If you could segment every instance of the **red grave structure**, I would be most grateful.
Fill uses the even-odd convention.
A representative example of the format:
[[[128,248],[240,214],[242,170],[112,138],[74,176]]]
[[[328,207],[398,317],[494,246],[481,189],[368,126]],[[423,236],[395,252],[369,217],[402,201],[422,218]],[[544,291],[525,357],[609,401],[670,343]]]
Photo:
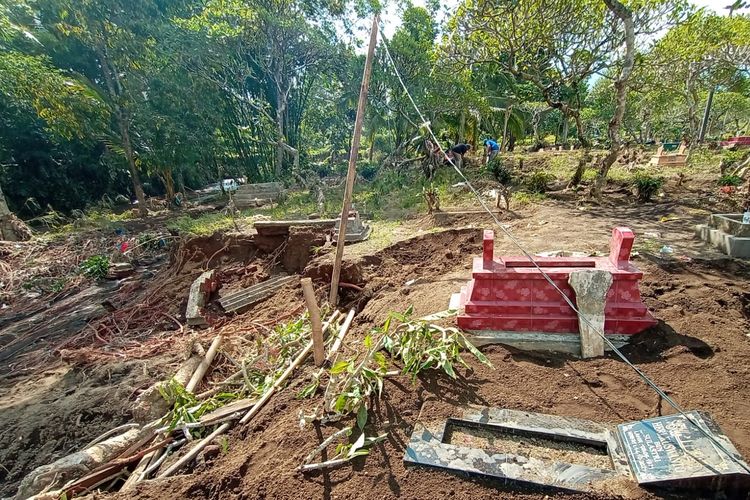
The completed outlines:
[[[558,292],[526,257],[506,257],[494,258],[494,234],[492,230],[484,230],[483,257],[475,257],[473,265],[473,279],[461,289],[457,322],[460,328],[468,331],[570,333],[578,333],[578,316]],[[557,286],[575,303],[575,293],[568,283],[570,273],[577,270],[596,269],[609,271],[614,278],[606,298],[604,334],[633,335],[655,325],[656,321],[642,302],[638,282],[644,276],[629,260],[635,234],[627,227],[615,227],[612,234],[609,256],[580,258],[568,257],[534,257],[537,263]]]

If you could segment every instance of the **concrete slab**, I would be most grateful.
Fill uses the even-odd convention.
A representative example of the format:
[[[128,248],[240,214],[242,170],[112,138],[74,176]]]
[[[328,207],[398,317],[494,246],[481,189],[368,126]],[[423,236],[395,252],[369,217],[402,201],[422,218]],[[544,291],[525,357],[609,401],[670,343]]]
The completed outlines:
[[[717,248],[727,255],[734,258],[750,259],[750,237],[742,237],[729,234],[724,231],[705,224],[696,225],[696,234],[699,238]],[[744,233],[744,228],[738,229]],[[745,224],[739,223],[743,226],[750,226]]]

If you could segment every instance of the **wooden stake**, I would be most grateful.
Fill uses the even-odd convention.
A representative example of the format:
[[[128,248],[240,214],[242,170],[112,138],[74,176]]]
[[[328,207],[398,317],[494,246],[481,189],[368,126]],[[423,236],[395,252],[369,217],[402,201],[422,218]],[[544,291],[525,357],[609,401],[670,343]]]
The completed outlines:
[[[360,143],[362,129],[372,64],[376,44],[379,19],[379,14],[375,14],[372,24],[371,35],[360,91],[352,142],[350,152],[345,192],[339,227],[336,254],[333,269],[331,287],[329,298],[330,305],[336,307],[338,299],[338,287],[345,243],[346,231],[349,214],[351,207],[351,201],[354,183],[356,176],[356,165]]]
[[[203,360],[199,365],[186,386],[186,390],[189,392],[193,392],[201,381],[211,364],[217,352],[222,340],[222,336],[218,335],[213,341]]]
[[[316,366],[321,367],[325,360],[325,351],[320,312],[315,295],[314,289],[310,278],[302,278],[301,283],[304,296],[310,316],[312,328],[312,336],[314,360]]]

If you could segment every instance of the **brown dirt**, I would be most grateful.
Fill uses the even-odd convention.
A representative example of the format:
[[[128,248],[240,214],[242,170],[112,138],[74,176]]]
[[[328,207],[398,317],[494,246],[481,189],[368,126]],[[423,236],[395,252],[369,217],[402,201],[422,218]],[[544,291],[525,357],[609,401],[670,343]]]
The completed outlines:
[[[403,453],[424,402],[432,402],[427,418],[449,418],[455,405],[472,404],[503,407],[612,422],[639,419],[657,415],[661,408],[657,397],[624,362],[612,356],[584,361],[560,354],[521,352],[501,346],[488,346],[483,350],[494,366],[492,370],[465,355],[469,368],[461,370],[457,382],[435,372],[425,372],[413,382],[405,376],[387,378],[382,398],[374,401],[369,425],[372,433],[388,432],[387,439],[373,448],[370,454],[336,470],[302,476],[296,469],[307,453],[337,428],[351,423],[299,429],[299,412],[309,413],[318,401],[298,401],[294,396],[307,382],[314,369],[308,365],[247,426],[230,431],[228,452],[195,467],[192,474],[142,484],[126,498],[366,498],[542,498],[551,492],[403,465]],[[636,245],[641,254],[635,261],[645,273],[641,288],[645,301],[660,321],[658,326],[634,338],[625,353],[685,408],[709,411],[744,456],[750,456],[750,340],[746,335],[750,326],[750,267],[721,258],[692,239],[692,224],[701,220],[704,213],[675,202],[582,209],[566,201],[548,201],[543,204],[520,209],[508,226],[532,252],[557,249],[605,252],[612,225],[627,223],[637,232]],[[383,322],[388,311],[403,310],[413,303],[416,316],[444,310],[449,297],[469,278],[471,258],[479,252],[481,232],[476,228],[430,233],[348,261],[361,279],[350,282],[365,286],[364,292],[345,290],[343,300],[363,308],[345,341],[345,349],[355,350],[369,329]],[[302,295],[291,285],[239,317],[270,321],[301,309]],[[620,495],[650,499],[655,493],[613,484],[613,492],[595,495],[570,495],[565,498],[610,498]],[[665,261],[655,256],[652,245],[642,245],[647,238],[675,248],[674,259]],[[331,254],[315,258],[306,269],[324,281]],[[517,254],[508,241],[497,236],[496,252]],[[113,418],[108,428],[121,422]],[[0,417],[15,418],[9,411]],[[43,420],[35,425],[49,428]],[[644,237],[646,231],[659,236]]]
[[[404,465],[402,457],[412,429],[425,400],[441,403],[424,418],[449,417],[453,405],[474,404],[511,408],[615,422],[645,418],[659,414],[659,400],[626,364],[610,355],[600,359],[584,361],[568,356],[548,353],[525,353],[501,346],[488,346],[484,351],[495,367],[490,369],[467,357],[469,367],[457,382],[437,373],[425,373],[413,383],[406,377],[388,378],[382,399],[373,402],[372,432],[388,432],[388,439],[374,448],[369,456],[337,470],[305,476],[295,471],[307,453],[335,428],[298,427],[299,411],[309,412],[314,403],[297,401],[293,396],[305,383],[300,375],[260,413],[254,423],[232,432],[229,452],[211,464],[201,466],[190,475],[147,484],[138,489],[139,498],[158,498],[167,492],[179,497],[232,498],[415,498],[437,497],[495,498],[499,495],[517,498],[539,498],[550,493]],[[626,351],[630,358],[686,408],[708,410],[743,454],[750,454],[750,390],[746,385],[750,347],[745,334],[748,328],[747,299],[750,288],[750,270],[744,265],[724,261],[662,262],[640,261],[646,276],[642,285],[645,300],[662,322],[658,327],[638,336]],[[448,297],[468,276],[468,262],[478,250],[478,230],[463,230],[432,234],[388,248],[365,261],[366,279],[384,285],[367,304],[347,342],[356,344],[370,327],[382,321],[386,310],[403,309],[413,302],[419,314],[444,310]],[[624,484],[598,496],[652,497],[652,493]],[[426,281],[412,285],[409,294],[403,293],[404,281],[420,276]],[[534,246],[548,245],[549,239],[535,240]],[[605,235],[592,243],[599,246],[607,240]],[[571,247],[571,242],[558,240],[553,243]]]

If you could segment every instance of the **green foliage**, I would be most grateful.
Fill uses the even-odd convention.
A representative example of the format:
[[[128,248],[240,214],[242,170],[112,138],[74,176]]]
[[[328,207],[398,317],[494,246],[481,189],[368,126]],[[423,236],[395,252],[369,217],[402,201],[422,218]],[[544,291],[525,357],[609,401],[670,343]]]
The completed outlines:
[[[738,186],[742,184],[743,178],[737,175],[730,174],[726,174],[719,177],[718,184],[721,186]]]
[[[184,386],[174,379],[170,379],[169,381],[158,386],[159,393],[167,402],[174,402],[173,407],[169,414],[165,417],[163,422],[167,427],[167,431],[169,432],[185,424],[198,422],[201,416],[214,410],[240,397],[240,393],[221,392],[210,398],[199,402],[194,394],[186,390]]]
[[[548,183],[554,181],[554,176],[544,171],[538,170],[527,175],[524,180],[524,184],[527,190],[533,193],[542,194],[546,192]]]
[[[402,314],[392,313],[378,333],[382,334],[384,348],[393,356],[403,363],[403,373],[411,375],[413,380],[421,372],[428,369],[440,369],[453,379],[457,378],[454,368],[457,364],[467,366],[460,355],[460,350],[465,349],[472,353],[478,360],[487,366],[491,366],[487,358],[470,343],[458,329],[451,327],[446,328],[423,321],[410,319],[411,309]],[[401,323],[396,328],[391,328],[394,319]]]
[[[488,172],[492,174],[496,181],[503,185],[508,186],[513,183],[513,173],[511,169],[507,167],[501,156],[497,155],[492,160],[487,163],[486,168]]]
[[[94,255],[89,257],[81,263],[80,268],[82,274],[87,277],[99,280],[104,279],[108,273],[110,261],[108,257],[103,255]]]
[[[636,174],[633,182],[635,187],[637,196],[640,201],[645,202],[650,201],[653,196],[660,190],[664,182],[664,177],[654,176],[644,172],[640,172]]]
[[[234,228],[232,217],[229,215],[218,213],[210,213],[194,218],[187,216],[180,217],[172,220],[167,224],[167,228],[178,232],[184,235],[209,235],[219,231],[228,231]]]

